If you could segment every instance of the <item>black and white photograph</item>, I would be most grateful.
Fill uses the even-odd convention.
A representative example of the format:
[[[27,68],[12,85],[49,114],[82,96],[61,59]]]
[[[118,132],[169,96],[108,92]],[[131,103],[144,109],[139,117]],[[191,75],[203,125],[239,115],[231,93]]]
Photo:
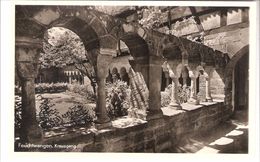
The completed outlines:
[[[26,153],[30,152],[53,153],[79,152],[90,153],[121,153],[142,153],[146,154],[155,153],[162,155],[197,154],[203,155],[214,154],[238,154],[249,155],[252,150],[257,150],[256,146],[250,147],[252,143],[256,145],[260,141],[253,141],[256,137],[248,137],[253,133],[257,133],[255,127],[259,127],[259,108],[256,104],[259,72],[256,65],[257,58],[259,64],[259,54],[256,50],[255,38],[256,22],[256,7],[250,3],[231,3],[220,5],[211,2],[198,4],[194,3],[155,3],[114,3],[73,3],[67,3],[14,3],[12,7],[14,18],[11,28],[13,33],[12,53],[4,53],[13,57],[11,75],[13,82],[10,82],[13,94],[10,98],[12,107],[5,107],[11,114],[12,123],[7,124],[12,130],[9,142],[14,153]]]

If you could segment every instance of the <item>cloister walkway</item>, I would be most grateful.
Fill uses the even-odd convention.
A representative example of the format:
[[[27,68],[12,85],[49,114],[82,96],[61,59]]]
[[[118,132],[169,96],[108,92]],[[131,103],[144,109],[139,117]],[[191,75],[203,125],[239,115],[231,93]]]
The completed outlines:
[[[189,138],[185,139],[182,144],[172,149],[171,152],[174,150],[174,152],[179,153],[208,153],[212,154],[219,153],[248,153],[248,126],[247,117],[248,113],[244,110],[239,110],[241,111],[237,111],[235,115],[230,119],[229,120],[222,123],[216,128],[213,129],[206,134],[194,136]]]

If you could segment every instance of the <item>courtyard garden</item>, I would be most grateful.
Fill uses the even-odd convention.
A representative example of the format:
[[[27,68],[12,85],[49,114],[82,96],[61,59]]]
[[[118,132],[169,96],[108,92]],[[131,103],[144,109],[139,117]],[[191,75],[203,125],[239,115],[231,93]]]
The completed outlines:
[[[51,130],[66,128],[88,127],[89,129],[93,124],[93,122],[96,118],[95,110],[96,106],[96,96],[92,89],[90,85],[69,84],[63,83],[56,83],[52,84],[36,85],[36,96],[35,94],[36,102],[36,112],[37,120],[42,129],[47,132]],[[106,83],[106,102],[107,114],[112,120],[121,117],[126,116],[130,105],[129,102],[130,91],[129,87],[124,81],[118,81],[114,83]],[[21,117],[22,109],[21,98],[18,92],[15,98],[15,126],[16,130],[19,130],[21,125]],[[16,131],[16,136],[19,140],[19,131]],[[59,84],[62,89],[57,88]],[[48,136],[51,134],[47,133],[46,135]],[[46,87],[44,88],[38,88],[40,87]]]

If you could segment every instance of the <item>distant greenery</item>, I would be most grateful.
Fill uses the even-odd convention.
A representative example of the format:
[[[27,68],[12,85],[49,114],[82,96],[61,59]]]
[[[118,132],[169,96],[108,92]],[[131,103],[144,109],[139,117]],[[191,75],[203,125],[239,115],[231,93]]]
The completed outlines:
[[[76,69],[89,78],[93,87],[93,91],[95,91],[95,73],[94,69],[95,59],[92,54],[90,54],[86,51],[83,43],[79,36],[73,32],[67,29],[59,27],[53,27],[46,32],[44,37],[43,48],[43,53],[41,53],[40,58],[41,68],[58,67],[64,67],[68,65],[73,65]]]
[[[68,88],[68,84],[66,83],[49,83],[51,84],[47,83],[39,83],[35,85],[35,92],[38,93],[54,93],[63,92],[67,90]]]

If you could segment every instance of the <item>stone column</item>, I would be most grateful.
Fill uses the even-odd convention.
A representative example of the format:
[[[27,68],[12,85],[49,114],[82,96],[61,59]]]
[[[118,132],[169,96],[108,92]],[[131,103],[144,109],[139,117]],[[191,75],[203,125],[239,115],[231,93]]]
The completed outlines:
[[[95,121],[97,129],[100,129],[110,127],[111,125],[110,119],[107,114],[106,107],[106,102],[105,85],[106,77],[108,73],[109,65],[111,63],[112,59],[112,53],[111,55],[104,53],[99,53],[97,57],[97,65],[96,70],[97,76],[96,74],[97,88],[97,108],[96,110],[97,120]]]
[[[166,86],[167,88],[170,83],[168,82],[170,81],[169,72],[167,71],[164,72],[166,81]]]
[[[69,84],[72,84],[72,72],[70,70],[68,73],[69,80]]]
[[[163,62],[162,58],[157,56],[149,56],[149,75],[148,80],[149,98],[149,103],[147,115],[147,120],[150,120],[159,118],[163,116],[163,114],[161,108],[161,85],[162,71],[161,69]]]
[[[172,82],[171,98],[171,100],[169,106],[170,107],[179,110],[177,109],[182,109],[182,108],[178,100],[177,88],[178,84],[178,78],[174,73],[170,66],[168,64],[169,74],[170,78],[171,76]]]
[[[159,118],[163,116],[163,114],[161,108],[161,79],[162,71],[161,69],[163,61],[161,57],[157,56],[150,56],[148,57],[142,57],[136,58],[133,60],[129,60],[129,62],[132,68],[137,72],[141,72],[145,81],[146,84],[149,90],[149,95],[148,104],[147,115],[146,120],[151,120]]]
[[[213,102],[211,95],[210,88],[210,79],[211,79],[210,75],[206,75],[206,101],[209,102]]]
[[[199,75],[199,91],[198,96],[197,96],[200,101],[204,102],[208,101],[206,99],[206,77],[207,75],[204,70],[203,72],[201,71]]]
[[[183,86],[186,87],[187,85],[187,76],[182,76],[183,80]]]
[[[196,82],[197,84],[196,77],[191,70],[190,72],[189,70],[189,76],[191,79],[191,85],[190,89],[191,87],[190,97],[188,101],[188,103],[194,104],[198,105],[196,104],[199,104],[199,100],[197,98],[197,89]]]
[[[17,73],[21,81],[22,91],[22,117],[20,134],[21,142],[24,143],[41,143],[42,137],[43,136],[41,128],[40,128],[36,119],[35,93],[35,85],[34,81],[37,76],[38,68],[39,51],[38,49],[42,48],[41,42],[42,41],[24,37],[16,37],[15,47],[16,67]]]

